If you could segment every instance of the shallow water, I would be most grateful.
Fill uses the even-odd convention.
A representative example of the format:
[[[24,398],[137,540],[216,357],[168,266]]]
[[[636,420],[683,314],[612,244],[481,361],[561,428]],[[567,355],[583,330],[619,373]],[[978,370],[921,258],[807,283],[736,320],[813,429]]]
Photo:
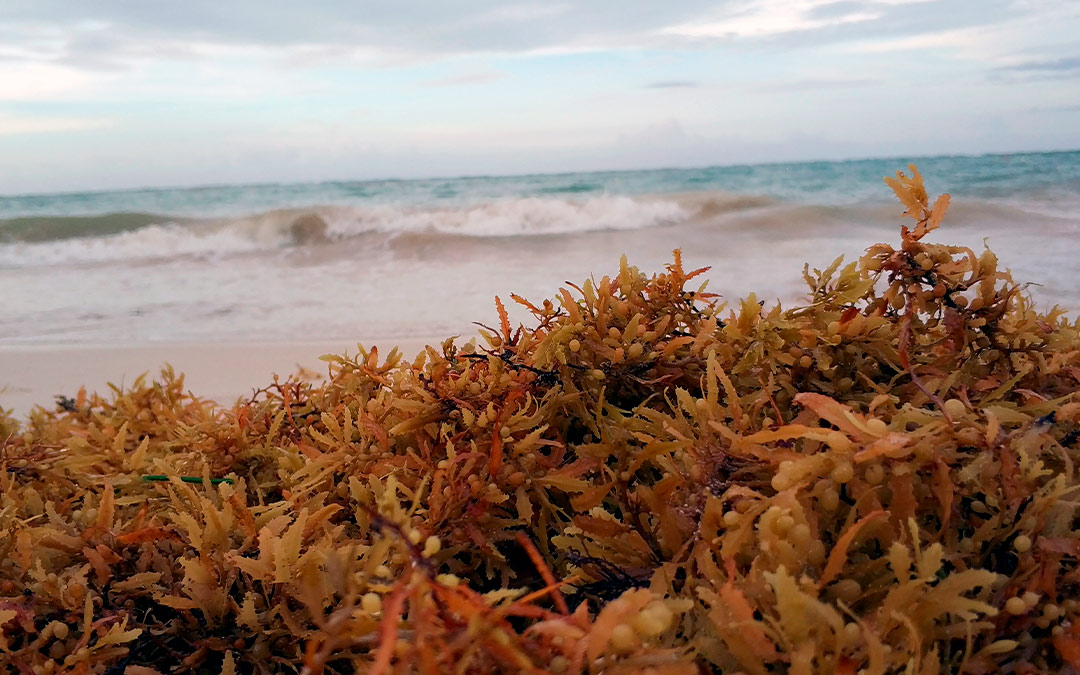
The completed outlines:
[[[514,292],[536,299],[550,296],[563,281],[615,273],[622,252],[645,271],[660,270],[675,248],[683,248],[687,266],[709,266],[710,289],[732,300],[754,291],[760,299],[794,301],[802,294],[801,264],[822,267],[840,254],[855,256],[876,241],[896,241],[901,210],[880,178],[905,166],[906,159],[494,178],[246,186],[0,197],[0,343],[134,343],[168,341],[390,338],[403,335],[472,333],[472,321],[494,321],[493,297]],[[917,159],[931,192],[951,191],[954,206],[936,240],[982,248],[984,237],[1018,279],[1039,283],[1030,291],[1040,303],[1080,308],[1080,153]]]

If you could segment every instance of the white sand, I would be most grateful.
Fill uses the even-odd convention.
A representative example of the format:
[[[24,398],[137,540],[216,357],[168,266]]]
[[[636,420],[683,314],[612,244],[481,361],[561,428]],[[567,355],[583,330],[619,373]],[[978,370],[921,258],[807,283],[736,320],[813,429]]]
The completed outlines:
[[[236,399],[270,383],[275,372],[283,377],[303,367],[325,376],[328,365],[318,359],[323,354],[357,353],[356,342],[330,342],[245,344],[241,343],[117,345],[0,346],[0,407],[13,411],[17,417],[24,417],[36,404],[52,409],[57,395],[75,396],[81,385],[89,391],[109,392],[108,384],[127,385],[143,372],[155,376],[166,362],[185,375],[185,387],[199,396],[230,406]],[[383,356],[397,345],[410,359],[428,344],[438,345],[441,338],[411,338],[360,341],[367,347],[378,345]]]

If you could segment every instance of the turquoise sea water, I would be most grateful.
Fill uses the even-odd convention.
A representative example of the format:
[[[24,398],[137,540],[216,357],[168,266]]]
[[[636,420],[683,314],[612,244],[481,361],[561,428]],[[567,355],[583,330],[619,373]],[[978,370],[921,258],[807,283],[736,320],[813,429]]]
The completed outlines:
[[[546,297],[562,282],[610,272],[623,252],[645,269],[659,269],[674,247],[682,247],[695,264],[712,264],[713,287],[731,298],[755,290],[765,298],[797,299],[802,261],[825,265],[837,253],[855,255],[875,241],[894,239],[900,210],[881,178],[917,162],[931,193],[951,192],[954,206],[940,239],[981,247],[984,236],[1018,275],[1040,284],[1032,291],[1038,300],[1080,305],[1080,151],[967,157],[927,157],[520,176],[216,186],[42,195],[4,195],[0,184],[0,286],[6,290],[0,321],[0,342],[95,342],[227,339],[307,339],[316,330],[320,338],[461,332],[488,315],[493,294],[513,291]]]
[[[923,174],[930,177],[935,189],[965,198],[1011,202],[1074,211],[1080,204],[1080,151],[1002,155],[896,158],[646,170],[492,177],[484,176],[414,180],[339,181],[312,183],[233,185],[34,195],[0,195],[0,240],[18,240],[26,229],[10,227],[12,220],[30,217],[58,217],[127,214],[125,218],[95,220],[97,227],[116,230],[132,229],[168,218],[235,217],[282,209],[342,206],[454,208],[507,199],[587,198],[602,195],[667,195],[712,191],[798,203],[838,206],[889,200],[888,192],[882,190],[881,178],[916,162]],[[94,223],[87,220],[85,228],[73,227],[71,233],[95,235]]]

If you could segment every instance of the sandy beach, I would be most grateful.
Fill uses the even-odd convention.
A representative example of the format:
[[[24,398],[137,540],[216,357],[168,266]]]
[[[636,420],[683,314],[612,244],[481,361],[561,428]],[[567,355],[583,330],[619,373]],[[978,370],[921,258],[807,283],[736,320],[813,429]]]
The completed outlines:
[[[231,405],[237,398],[271,382],[275,373],[284,376],[302,368],[326,375],[326,364],[318,359],[325,354],[357,353],[356,342],[340,341],[253,344],[247,343],[174,343],[131,345],[96,345],[0,346],[0,405],[22,419],[37,405],[52,409],[57,395],[74,396],[82,385],[89,391],[108,392],[110,383],[120,386],[129,384],[142,373],[156,374],[166,362],[184,374],[187,389],[201,397],[213,400],[223,405]],[[429,344],[440,344],[440,337],[383,339],[361,342],[367,347],[376,344],[385,355],[396,345],[410,358]]]

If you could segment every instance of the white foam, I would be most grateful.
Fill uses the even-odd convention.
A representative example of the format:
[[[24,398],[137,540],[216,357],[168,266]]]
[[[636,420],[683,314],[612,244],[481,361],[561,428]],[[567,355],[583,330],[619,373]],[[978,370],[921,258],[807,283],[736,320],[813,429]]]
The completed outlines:
[[[0,244],[0,267],[33,267],[51,265],[85,263],[101,263],[118,261],[206,255],[257,250],[261,247],[257,239],[248,237],[227,228],[211,232],[200,233],[176,224],[147,226],[133,231],[101,237],[92,237],[31,243]]]
[[[478,237],[495,237],[561,234],[601,230],[629,230],[681,222],[692,214],[674,200],[656,199],[637,199],[625,196],[601,196],[581,200],[530,197],[498,200],[481,204],[447,209],[402,209],[398,207],[377,207],[352,213],[350,218],[340,219],[331,214],[331,233],[349,235],[358,231],[405,232],[429,232]]]
[[[7,268],[196,256],[214,256],[256,251],[267,251],[308,243],[347,239],[374,232],[389,234],[425,232],[472,237],[505,237],[550,235],[602,230],[631,230],[683,222],[695,213],[673,199],[644,199],[604,195],[581,200],[530,197],[502,199],[475,205],[435,209],[394,206],[342,207],[278,210],[235,219],[185,224],[153,225],[118,234],[41,242],[0,244],[0,266]],[[308,231],[299,234],[293,224],[305,214],[315,214],[326,222],[325,233]]]

